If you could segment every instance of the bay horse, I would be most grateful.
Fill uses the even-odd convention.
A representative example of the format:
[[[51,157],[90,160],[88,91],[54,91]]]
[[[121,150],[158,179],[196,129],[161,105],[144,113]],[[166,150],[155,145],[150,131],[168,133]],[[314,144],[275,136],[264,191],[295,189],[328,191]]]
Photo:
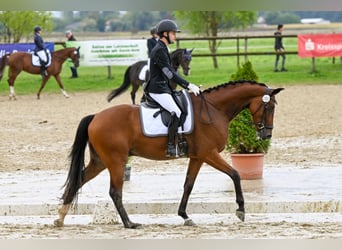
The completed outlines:
[[[120,87],[111,91],[107,97],[107,101],[110,102],[114,98],[122,93],[127,90],[130,85],[132,85],[132,89],[130,93],[131,97],[132,103],[135,104],[136,93],[139,88],[146,80],[142,80],[139,78],[139,74],[143,67],[147,65],[147,60],[139,61],[129,66],[126,70],[124,76],[124,81]],[[187,49],[182,49],[180,48],[173,51],[170,55],[171,59],[171,63],[173,67],[176,72],[178,71],[179,67],[182,67],[184,76],[190,75],[190,63],[192,59],[192,53],[193,49],[189,50]]]
[[[8,81],[10,89],[10,99],[16,99],[16,94],[14,90],[14,84],[16,79],[19,74],[23,71],[27,72],[31,74],[41,74],[41,70],[40,66],[34,66],[32,63],[32,54],[25,52],[17,52],[5,55],[4,55],[0,63],[0,82],[2,78],[5,66],[8,65],[9,67],[8,77]],[[54,76],[62,92],[65,97],[69,97],[65,90],[61,80],[60,75],[62,68],[62,64],[69,58],[71,59],[75,67],[79,67],[79,60],[80,56],[79,47],[77,48],[67,48],[55,51],[51,53],[51,65],[47,69],[48,76],[42,76],[42,80],[41,85],[37,93],[37,99],[40,99],[40,94],[50,77]]]
[[[70,207],[76,199],[79,189],[86,183],[107,168],[110,175],[110,183],[109,194],[120,216],[125,228],[138,228],[141,224],[130,221],[122,201],[124,177],[124,168],[129,156],[136,156],[154,160],[171,160],[166,155],[167,136],[153,137],[148,137],[143,134],[139,114],[139,105],[121,104],[106,109],[98,113],[86,116],[80,121],[70,154],[70,166],[65,184],[64,192],[61,198],[62,203],[58,210],[59,218],[54,221],[55,226],[63,226],[65,217]],[[272,137],[273,121],[276,101],[275,97],[283,88],[272,89],[263,84],[252,81],[237,81],[223,84],[204,90],[198,97],[190,93],[194,115],[194,129],[190,134],[185,135],[188,145],[188,155],[189,161],[185,180],[183,193],[178,211],[178,215],[184,219],[184,225],[191,226],[196,224],[188,216],[186,210],[187,204],[197,176],[203,163],[207,164],[229,176],[233,180],[238,208],[235,215],[244,222],[245,216],[244,202],[239,173],[223,159],[220,153],[225,147],[227,142],[229,122],[241,111],[246,108],[251,112],[256,129],[261,139],[268,139]],[[85,168],[85,151],[89,145],[90,159]]]

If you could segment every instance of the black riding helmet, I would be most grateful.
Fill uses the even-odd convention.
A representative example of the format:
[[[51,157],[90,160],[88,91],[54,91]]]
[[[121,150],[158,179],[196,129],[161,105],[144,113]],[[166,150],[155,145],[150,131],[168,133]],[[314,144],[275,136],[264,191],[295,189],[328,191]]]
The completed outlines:
[[[158,36],[161,38],[164,37],[163,32],[169,32],[167,33],[171,32],[169,31],[180,32],[180,30],[178,30],[177,24],[172,20],[168,19],[164,19],[158,23],[156,27]],[[171,43],[170,39],[168,34],[167,36],[165,36],[169,43]]]
[[[42,30],[40,26],[36,26],[34,29],[35,34],[36,33]]]
[[[165,19],[158,23],[156,27],[157,27],[157,34],[160,35],[164,32],[166,32],[171,31],[180,32],[180,29],[179,31],[177,25],[173,20]]]
[[[157,31],[156,27],[152,27],[154,28],[151,28],[150,33],[152,35],[157,33]]]

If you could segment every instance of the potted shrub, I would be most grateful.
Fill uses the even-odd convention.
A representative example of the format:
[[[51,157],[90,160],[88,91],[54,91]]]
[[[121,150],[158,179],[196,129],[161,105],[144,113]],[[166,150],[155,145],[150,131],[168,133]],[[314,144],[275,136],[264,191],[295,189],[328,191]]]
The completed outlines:
[[[249,110],[245,109],[240,112],[229,124],[229,135],[227,143],[227,150],[231,153],[232,165],[240,174],[241,179],[258,179],[262,178],[263,174],[264,155],[266,154],[270,146],[270,139],[264,140],[260,139],[257,135],[257,132],[253,124],[252,117]],[[231,76],[232,81],[244,79],[245,80],[249,80],[258,81],[258,77],[254,71],[251,62],[248,61],[240,67],[238,69],[236,73]]]

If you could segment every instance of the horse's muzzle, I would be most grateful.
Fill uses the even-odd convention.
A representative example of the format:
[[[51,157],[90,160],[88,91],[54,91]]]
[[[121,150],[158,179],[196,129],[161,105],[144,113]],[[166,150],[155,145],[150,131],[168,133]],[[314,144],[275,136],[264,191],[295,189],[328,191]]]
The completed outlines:
[[[272,137],[272,129],[263,128],[263,129],[258,130],[257,133],[258,137],[262,139],[262,140],[271,139]]]

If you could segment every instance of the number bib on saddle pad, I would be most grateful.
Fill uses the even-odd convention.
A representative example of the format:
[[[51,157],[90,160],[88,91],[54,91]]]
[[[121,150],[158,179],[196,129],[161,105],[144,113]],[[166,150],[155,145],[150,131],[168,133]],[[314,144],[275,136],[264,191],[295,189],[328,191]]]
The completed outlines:
[[[32,54],[32,64],[33,66],[37,66],[40,67],[41,65],[39,57],[33,53]],[[46,52],[47,50],[47,57],[48,63],[47,61],[46,67],[50,66],[51,62],[51,54],[50,50],[47,49]]]
[[[152,108],[142,103],[139,108],[141,125],[143,134],[150,137],[165,136],[168,134],[168,130],[167,126],[163,123],[162,119],[162,115],[160,112],[160,108]],[[183,128],[181,127],[178,128],[178,133],[190,134],[192,131],[194,126],[193,109],[192,105],[191,100],[187,91],[182,89],[182,91],[186,99],[187,105],[187,112],[188,114],[185,120]]]

